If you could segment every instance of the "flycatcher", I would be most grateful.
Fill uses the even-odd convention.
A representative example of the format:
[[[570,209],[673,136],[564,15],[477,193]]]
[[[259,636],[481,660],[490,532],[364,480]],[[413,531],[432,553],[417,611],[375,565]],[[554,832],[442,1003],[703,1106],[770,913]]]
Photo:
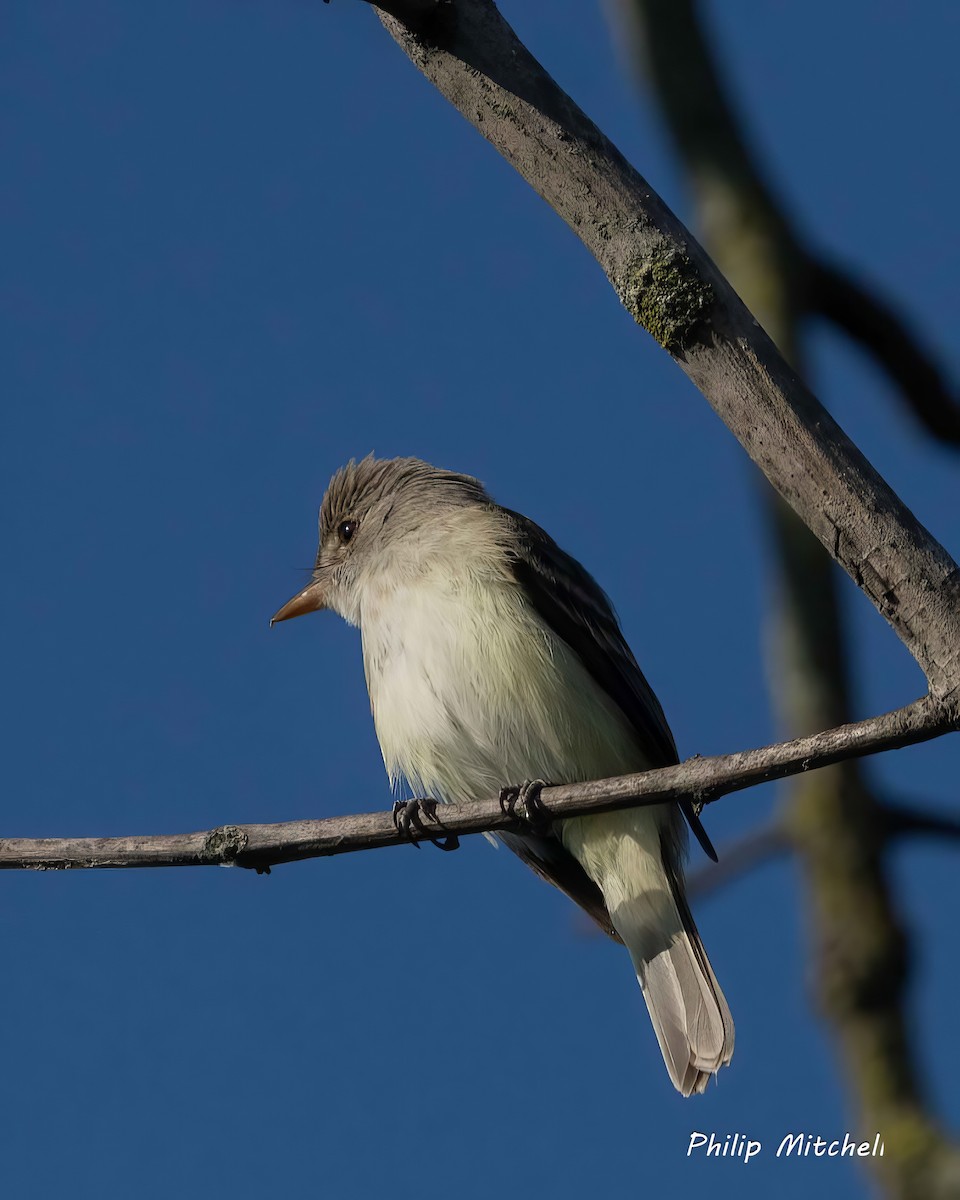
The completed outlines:
[[[361,630],[366,679],[376,730],[391,784],[404,778],[416,794],[451,803],[479,799],[534,779],[564,784],[620,775],[677,763],[676,748],[664,714],[627,644],[608,600],[593,578],[532,521],[493,502],[478,480],[412,459],[377,460],[371,456],[343,467],[331,480],[319,513],[319,548],[312,582],[276,613],[275,622],[327,607]],[[670,1077],[683,1095],[704,1091],[710,1075],[730,1061],[734,1046],[734,1024],[685,899],[683,875],[687,820],[706,851],[716,857],[691,804],[650,806],[562,820],[501,837],[528,865],[575,900],[610,936],[627,946]]]

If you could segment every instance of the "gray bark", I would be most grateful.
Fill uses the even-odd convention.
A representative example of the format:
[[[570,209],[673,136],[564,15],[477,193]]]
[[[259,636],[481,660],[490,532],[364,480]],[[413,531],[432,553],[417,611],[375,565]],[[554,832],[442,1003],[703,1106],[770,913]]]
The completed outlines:
[[[794,373],[705,252],[642,177],[551,78],[518,39],[490,0],[455,0],[424,20],[418,9],[408,23],[381,11],[382,23],[417,67],[517,170],[575,232],[599,263],[625,307],[678,362],[776,489],[889,622],[923,669],[934,694],[960,696],[960,569],[903,504]]]
[[[691,798],[698,806],[712,802],[723,795],[847,759],[926,741],[958,727],[957,714],[935,698],[925,697],[908,706],[883,715],[773,746],[707,758],[695,757],[675,766],[607,780],[543,788],[541,798],[543,820]],[[294,822],[225,827],[191,834],[98,838],[0,839],[0,869],[53,869],[200,866],[232,864],[263,870],[280,863],[401,844],[411,839],[396,828],[392,813],[384,812]],[[436,825],[425,821],[425,831],[419,839],[519,828],[518,820],[505,811],[497,796],[478,803],[442,806]]]

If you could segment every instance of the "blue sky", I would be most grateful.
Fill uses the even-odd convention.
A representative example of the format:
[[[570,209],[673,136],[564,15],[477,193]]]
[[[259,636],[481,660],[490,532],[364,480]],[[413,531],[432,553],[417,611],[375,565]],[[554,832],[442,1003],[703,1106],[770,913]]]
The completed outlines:
[[[316,509],[329,474],[351,455],[408,453],[482,477],[499,500],[531,515],[589,567],[609,593],[686,755],[739,749],[775,739],[763,660],[772,583],[753,467],[685,377],[620,308],[599,270],[569,231],[408,64],[363,3],[172,0],[163,6],[42,1],[7,5],[3,44],[2,333],[4,776],[3,833],[24,836],[173,831],[383,808],[390,798],[369,716],[356,633],[328,615],[269,631],[266,620],[300,583],[313,558]],[[684,1101],[670,1088],[625,954],[588,933],[573,907],[509,856],[474,838],[455,856],[403,848],[281,868],[267,878],[227,869],[1,876],[0,1128],[9,1194],[129,1196],[191,1195],[365,1197],[692,1193],[848,1197],[863,1181],[849,1162],[777,1163],[771,1150],[791,1130],[840,1134],[849,1125],[830,1036],[811,1015],[801,888],[791,866],[768,866],[698,906],[698,921],[738,1023],[735,1062],[703,1099]],[[859,1],[810,8],[731,1],[711,7],[712,24],[769,169],[813,239],[893,294],[956,370],[955,133],[957,8],[931,2],[921,23],[904,5]],[[873,368],[826,330],[810,331],[816,390],[909,505],[955,555],[960,547],[957,461],[922,437]],[[656,117],[620,74],[599,7],[503,5],[531,49],[682,215],[687,199]],[[956,849],[916,844],[898,851],[893,866],[917,952],[911,1016],[931,1091],[947,1123],[960,1122],[955,1002]],[[855,634],[858,716],[909,702],[923,687],[913,663],[851,584],[844,591]],[[956,738],[887,756],[869,769],[889,792],[956,808]],[[756,789],[714,805],[707,822],[718,845],[760,821],[777,801],[776,789]],[[684,1157],[692,1129],[759,1137],[765,1153],[747,1166]]]

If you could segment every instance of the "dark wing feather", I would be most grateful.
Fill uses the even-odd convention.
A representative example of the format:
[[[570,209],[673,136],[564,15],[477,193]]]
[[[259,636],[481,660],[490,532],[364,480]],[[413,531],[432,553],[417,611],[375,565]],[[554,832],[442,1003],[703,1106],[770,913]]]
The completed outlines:
[[[511,564],[517,580],[537,613],[553,632],[569,646],[598,685],[619,708],[637,734],[638,743],[653,767],[669,766],[679,762],[675,743],[659,701],[647,682],[623,636],[609,599],[588,572],[552,540],[546,532],[523,515],[502,509],[514,532],[516,549]],[[681,801],[681,810],[700,844],[709,857],[717,862],[716,852],[689,800]]]

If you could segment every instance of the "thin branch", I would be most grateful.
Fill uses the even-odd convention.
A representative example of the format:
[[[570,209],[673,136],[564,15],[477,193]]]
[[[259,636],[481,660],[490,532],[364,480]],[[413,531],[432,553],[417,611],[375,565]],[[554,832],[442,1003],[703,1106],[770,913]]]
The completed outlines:
[[[794,849],[793,841],[782,820],[774,820],[719,848],[719,864],[709,863],[690,872],[687,877],[687,894],[694,899],[713,893],[748,874],[760,866],[787,857]],[[883,824],[882,835],[886,842],[917,836],[960,842],[960,814],[920,807],[907,802],[884,801],[876,805]]]
[[[929,836],[951,840],[960,840],[960,814],[940,811],[928,808],[915,806],[907,802],[895,801],[886,801],[881,806],[884,822],[884,836],[888,841],[904,837]]]
[[[708,256],[634,168],[549,76],[504,21],[492,0],[455,0],[439,19],[417,29],[381,11],[380,20],[416,66],[516,169],[577,234],[599,263],[625,307],[665,348],[702,392],[773,485],[892,625],[925,672],[933,692],[945,695],[960,687],[960,569],[902,503],[798,378]]]
[[[687,876],[687,895],[696,898],[708,895],[747,874],[759,866],[786,856],[791,848],[791,841],[788,833],[781,823],[775,821],[747,834],[719,850],[719,862],[699,867]]]
[[[810,312],[820,314],[861,345],[897,385],[915,416],[930,434],[946,444],[960,448],[960,404],[951,391],[944,374],[897,313],[877,295],[837,266],[818,258],[808,261],[805,300]]]
[[[541,803],[545,820],[690,798],[700,805],[713,802],[722,795],[847,759],[914,744],[960,728],[960,710],[926,696],[908,706],[886,714],[783,743],[711,758],[693,758],[675,766],[607,780],[543,788]],[[397,830],[390,811],[314,820],[226,827],[192,834],[95,838],[0,839],[0,869],[48,869],[236,865],[262,870],[280,863],[403,844],[411,839]],[[426,828],[436,833],[459,835],[519,828],[518,820],[505,811],[497,797],[465,804],[444,806],[439,824]]]

